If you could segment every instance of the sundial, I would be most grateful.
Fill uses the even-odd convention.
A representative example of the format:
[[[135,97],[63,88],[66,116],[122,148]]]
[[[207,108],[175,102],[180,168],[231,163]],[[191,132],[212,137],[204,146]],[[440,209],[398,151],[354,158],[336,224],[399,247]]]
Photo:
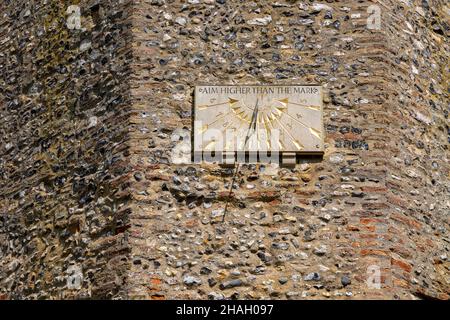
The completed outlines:
[[[196,155],[208,153],[223,154],[229,159],[240,153],[280,153],[283,158],[294,157],[298,154],[322,154],[324,149],[323,110],[322,86],[313,85],[279,85],[247,86],[196,86],[195,91],[194,122],[193,134],[194,140],[194,151]]]

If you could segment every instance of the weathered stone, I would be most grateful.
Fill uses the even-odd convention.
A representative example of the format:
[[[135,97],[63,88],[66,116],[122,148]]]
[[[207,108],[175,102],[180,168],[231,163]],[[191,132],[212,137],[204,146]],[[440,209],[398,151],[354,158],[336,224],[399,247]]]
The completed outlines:
[[[315,272],[307,274],[304,278],[305,281],[319,281],[321,279],[320,274],[319,274]]]
[[[351,279],[347,276],[342,276],[341,278],[341,282],[344,287],[345,287],[351,284]]]
[[[183,279],[184,284],[186,284],[188,286],[197,286],[201,284],[201,279],[200,279],[196,277],[187,275]]]

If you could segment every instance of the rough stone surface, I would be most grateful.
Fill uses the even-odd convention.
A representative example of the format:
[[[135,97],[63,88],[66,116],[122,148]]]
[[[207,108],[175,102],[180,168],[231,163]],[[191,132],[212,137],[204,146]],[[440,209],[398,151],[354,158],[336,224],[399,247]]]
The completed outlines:
[[[12,299],[89,298],[114,298],[127,296],[126,280],[130,250],[128,238],[130,193],[127,191],[130,171],[126,159],[128,152],[128,133],[130,94],[130,74],[131,42],[129,6],[125,1],[86,1],[75,1],[81,8],[83,30],[70,30],[66,25],[67,1],[4,0],[0,5],[0,206],[0,295]],[[67,279],[72,268],[80,269],[84,275],[79,290],[70,290]]]
[[[318,1],[187,1],[171,0],[77,1],[82,9],[84,31],[65,29],[65,4],[59,1],[3,1],[0,7],[0,117],[0,298],[70,298],[85,297],[151,299],[373,299],[449,298],[449,220],[450,204],[448,43],[449,17],[445,0]],[[325,154],[323,159],[303,159],[301,164],[289,169],[263,164],[241,166],[232,197],[227,197],[234,170],[211,164],[182,164],[189,146],[193,84],[261,84],[321,83],[324,87]],[[84,276],[81,289],[67,289],[66,272],[71,265],[81,266]],[[367,29],[368,6],[376,3],[382,8],[381,30]],[[374,265],[381,272],[381,289],[371,288],[366,282]],[[231,201],[225,222],[221,222],[227,200]]]

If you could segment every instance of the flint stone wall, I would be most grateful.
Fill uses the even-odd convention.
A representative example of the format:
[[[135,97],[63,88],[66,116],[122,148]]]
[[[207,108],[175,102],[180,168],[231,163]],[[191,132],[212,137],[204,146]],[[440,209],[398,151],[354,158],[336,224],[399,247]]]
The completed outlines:
[[[3,122],[0,131],[0,291],[5,298],[63,298],[206,299],[353,299],[405,299],[428,298],[449,299],[448,229],[450,184],[448,104],[449,6],[442,0],[316,1],[138,0],[134,1],[46,1],[5,1],[0,22],[1,70],[0,112]],[[325,90],[326,151],[322,160],[303,158],[295,170],[262,164],[241,166],[232,198],[228,196],[233,170],[213,164],[173,164],[181,145],[190,143],[193,84],[270,84],[321,83]],[[65,28],[67,6],[79,3],[84,31]],[[83,268],[82,288],[69,288],[66,273],[71,264]],[[381,10],[381,29],[367,29],[368,7],[376,4]],[[379,271],[380,287],[369,286],[367,281]],[[225,202],[232,204],[225,223],[221,223]]]

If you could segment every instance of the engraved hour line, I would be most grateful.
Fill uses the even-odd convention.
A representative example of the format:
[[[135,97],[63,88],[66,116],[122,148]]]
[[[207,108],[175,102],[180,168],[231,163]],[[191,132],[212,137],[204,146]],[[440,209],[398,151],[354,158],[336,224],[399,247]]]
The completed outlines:
[[[258,121],[259,114],[256,120],[256,126],[254,132],[256,136],[256,145],[258,151],[261,148],[260,139],[259,140],[260,135]]]
[[[264,115],[261,115],[261,123],[263,126],[263,130],[265,130],[266,131],[265,142],[267,146],[268,149],[266,150],[270,150],[271,148],[270,140],[271,136],[271,135],[267,127],[264,117]],[[258,130],[259,129],[262,127],[258,126]],[[259,139],[258,140],[259,142]]]
[[[272,148],[270,143],[271,137],[272,136],[270,131],[268,127],[270,124],[270,120],[267,115],[261,114],[260,114],[257,128],[258,130],[258,136],[259,138],[260,137],[261,127],[261,123],[263,129],[266,132],[265,141],[266,144],[269,151]],[[261,148],[260,141],[260,139],[258,138],[258,148]],[[268,122],[268,123],[266,122],[267,120]]]
[[[277,101],[286,106],[287,108],[288,104],[290,104],[297,105],[303,107],[311,109],[316,111],[320,111],[320,106],[310,105],[303,104],[297,103],[295,103],[288,100],[290,99],[282,99]]]
[[[263,114],[262,116],[262,122],[267,134],[266,139],[266,143],[268,147],[268,149],[272,149],[270,141],[271,141],[271,133],[268,127],[269,125],[270,127],[270,121],[267,114],[265,119]]]
[[[241,101],[241,104],[246,108],[252,111],[253,111],[252,108],[248,107],[245,103],[244,105],[244,102]],[[249,120],[243,120],[246,121],[248,124],[249,122]]]
[[[245,118],[245,117],[240,115],[245,112],[243,111],[239,113],[235,113],[237,117],[241,120],[245,122],[250,123],[250,120]],[[242,105],[244,107],[250,110],[251,111],[253,111],[253,109],[249,107],[241,101],[239,101]],[[241,109],[240,107],[237,108]]]
[[[231,126],[235,124],[234,119],[230,121],[230,124],[225,127],[224,126],[224,130],[226,130],[230,128]],[[242,123],[242,122],[241,123],[236,130],[242,129],[241,128],[243,124]],[[216,142],[214,141],[207,141],[204,143],[208,143],[208,147],[212,142]],[[225,114],[225,115],[220,118],[222,118],[227,115],[229,115],[229,113]],[[219,121],[221,119],[217,119],[215,122]],[[214,123],[214,122],[211,123],[207,125],[208,126]],[[224,146],[227,148],[229,145]],[[225,142],[228,143],[228,142],[229,141]]]
[[[242,121],[248,123],[249,123],[251,122],[244,117],[247,115],[243,114],[246,112],[244,111],[240,111],[242,112],[237,113],[233,110],[232,112],[234,112],[237,118],[238,118]],[[240,108],[235,108],[240,110],[242,109]]]
[[[228,115],[229,115],[229,112],[228,112],[216,119],[212,122],[204,126],[202,130],[201,129],[201,133],[205,132],[208,128],[210,126],[216,123],[221,120]],[[209,105],[212,106],[223,105],[227,103],[228,103],[231,105],[233,105],[240,101],[233,99],[230,98],[230,101],[228,102],[223,103],[214,105]],[[206,141],[207,145],[205,148],[205,149],[209,147],[212,144],[216,143],[216,141]],[[225,130],[229,128],[229,127],[235,123],[231,122],[229,125],[224,128]],[[247,121],[238,116],[241,121],[243,122]],[[248,107],[241,102],[245,107],[250,109],[250,110],[252,109]],[[239,130],[242,126],[242,123],[239,127]]]
[[[247,140],[246,138],[244,142],[243,140],[243,144],[241,148],[243,152],[244,150],[245,152],[245,149]],[[256,131],[256,135],[257,133],[257,129],[258,127],[256,123],[256,130],[253,130],[252,134],[248,137],[250,138]],[[249,110],[253,110],[251,108],[247,106],[242,102],[241,102],[243,106],[249,109]],[[250,123],[250,121],[246,120],[244,120],[248,123]],[[258,139],[258,135],[257,134],[257,139]],[[257,122],[257,119],[256,120]],[[242,127],[242,124],[241,125]]]
[[[259,136],[260,138],[259,130],[259,126],[258,119],[260,114],[258,111],[258,113],[255,120],[256,121],[254,133],[256,134],[256,149],[258,150],[260,149],[260,145]],[[261,93],[261,101],[264,101],[264,93]],[[258,110],[259,112],[259,109]]]
[[[274,128],[274,127],[271,120],[270,119],[268,115],[266,115],[266,120],[268,125],[272,127],[273,130]],[[278,143],[280,150],[286,149],[282,142],[278,138]],[[269,134],[270,136],[272,135],[270,134]],[[276,118],[271,118],[274,119]],[[267,131],[267,128],[266,129]]]
[[[229,100],[225,102],[221,103],[214,104],[210,105],[203,105],[198,107],[199,110],[204,110],[210,107],[219,106],[223,105],[228,104],[231,106],[232,106],[238,102],[240,101],[235,99],[229,98]]]
[[[321,139],[321,135],[319,130],[310,127],[305,125],[305,124],[288,113],[282,113],[285,114],[295,121],[297,122],[309,130],[311,134],[315,136],[319,139]],[[310,106],[292,102],[291,103],[287,97],[286,99],[280,100],[279,101],[279,102],[287,107],[288,104],[290,103],[296,105],[302,106],[316,111],[320,111],[320,105],[319,107],[315,106]]]
[[[275,120],[276,120],[275,115],[275,114],[271,113],[272,118],[267,115],[266,116],[267,120],[267,124],[271,127],[272,127],[272,130],[275,129],[275,128],[272,122]],[[278,143],[280,148],[280,150],[286,149],[284,145],[283,144],[280,139],[278,139]],[[287,129],[282,128],[285,130]],[[271,132],[270,135],[271,137]]]
[[[205,108],[219,105],[223,105],[228,103],[233,110],[233,105],[240,101],[235,99],[229,98],[229,101],[224,103],[213,105],[205,106],[207,107]],[[230,112],[228,112],[218,118],[212,122],[206,125],[206,127],[208,127],[213,124],[214,124],[225,117],[225,116],[230,114]],[[225,127],[228,128],[229,126]],[[242,101],[241,103],[243,104]],[[239,115],[238,116],[240,119]]]
[[[288,103],[295,105],[301,106],[312,110],[319,111],[320,111],[320,106],[308,105],[291,102],[286,98],[286,99],[279,100],[277,101],[283,105],[283,107],[273,107],[276,108],[280,113],[286,114],[302,125],[308,129],[317,132],[319,131],[317,130],[309,127],[300,121],[294,118],[289,114],[282,110],[287,108]],[[251,108],[246,105],[242,102],[240,103],[246,108],[250,110],[252,110]],[[316,133],[310,132],[319,138],[320,140],[320,135],[319,137]]]
[[[280,126],[290,137],[293,141],[294,145],[300,150],[304,149],[304,146],[299,143],[291,134],[283,125],[277,118],[274,118],[274,120],[278,122]]]
[[[237,133],[241,128],[243,124],[241,121],[241,124],[239,126],[236,130]],[[225,147],[227,149],[229,147],[228,140]],[[231,123],[230,125],[225,128],[225,130],[226,130],[233,124],[235,123]],[[235,134],[236,136],[236,133]],[[233,140],[234,142],[234,139]]]
[[[229,114],[225,114],[215,121],[211,123],[206,125],[200,130],[200,134],[202,134],[207,130],[209,126],[215,122],[219,121],[220,119],[220,118],[224,118],[224,117]],[[204,146],[204,149],[206,149],[212,144],[218,142],[215,140],[210,140],[203,142],[207,144],[208,145]],[[230,123],[229,127],[231,125]]]
[[[216,123],[228,115],[230,114],[228,113],[230,112],[226,113],[218,118],[212,122],[207,124],[202,128],[204,129],[200,132],[202,133],[206,131],[211,125]]]
[[[229,125],[228,125],[223,129],[225,130],[229,129],[231,126],[235,124],[233,121],[234,120],[231,120]],[[210,144],[214,142],[218,142],[214,140],[211,141],[208,141],[204,142],[209,144],[204,148],[206,149],[209,145]],[[226,144],[225,148],[226,148],[230,145]],[[242,123],[239,127],[239,130],[242,126]],[[226,114],[224,115],[229,115],[227,114]],[[229,141],[225,142],[228,143],[228,142]]]
[[[266,132],[266,140],[265,142],[268,148],[270,149],[270,144],[268,139],[269,139],[270,134],[267,127],[266,121],[264,117],[265,116],[261,114],[260,117],[261,121],[258,122],[263,125],[263,128]],[[262,128],[261,127],[259,124],[258,129]]]

